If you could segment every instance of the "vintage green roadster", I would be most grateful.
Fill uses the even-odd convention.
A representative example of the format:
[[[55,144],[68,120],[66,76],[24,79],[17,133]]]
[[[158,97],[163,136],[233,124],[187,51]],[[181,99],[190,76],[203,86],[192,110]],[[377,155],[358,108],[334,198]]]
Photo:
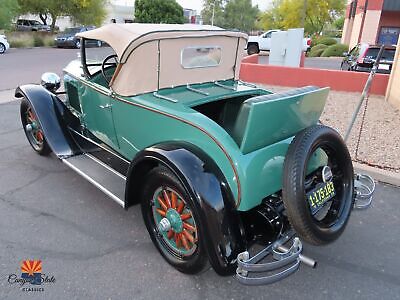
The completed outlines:
[[[314,267],[315,261],[302,255],[302,240],[318,246],[332,242],[342,234],[358,197],[351,158],[344,142],[338,132],[318,122],[330,89],[310,86],[276,94],[239,80],[240,63],[247,38],[245,34],[208,26],[156,24],[111,24],[78,35],[81,39],[80,59],[71,62],[64,70],[63,83],[66,91],[57,93],[61,79],[53,73],[44,73],[41,85],[25,85],[17,88],[15,96],[21,98],[21,121],[29,143],[38,154],[46,155],[52,152],[64,163],[97,187],[126,209],[140,203],[144,220],[152,241],[166,261],[182,272],[197,273],[209,264],[221,275],[236,273],[236,277],[244,284],[262,284],[274,282],[296,272],[301,261]],[[103,47],[91,48],[86,45],[94,40],[101,41]],[[253,256],[254,251],[262,245],[262,250]]]

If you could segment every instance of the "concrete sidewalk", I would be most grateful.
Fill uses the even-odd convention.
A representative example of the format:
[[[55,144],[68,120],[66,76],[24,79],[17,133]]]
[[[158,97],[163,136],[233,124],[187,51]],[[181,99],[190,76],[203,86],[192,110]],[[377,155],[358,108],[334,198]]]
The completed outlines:
[[[8,90],[4,90],[0,91],[0,104],[6,103],[17,100],[14,96],[15,90],[16,89],[10,89]]]

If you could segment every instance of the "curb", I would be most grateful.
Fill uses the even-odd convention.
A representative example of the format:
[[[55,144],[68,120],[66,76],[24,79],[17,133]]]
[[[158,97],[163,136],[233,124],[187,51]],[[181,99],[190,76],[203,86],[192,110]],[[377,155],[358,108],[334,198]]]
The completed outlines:
[[[356,173],[363,173],[368,175],[372,177],[374,180],[396,186],[400,187],[400,173],[396,173],[389,171],[372,167],[355,162],[353,162],[353,165]]]
[[[0,91],[0,104],[3,104],[15,101],[16,100],[17,100],[14,95],[15,91],[15,88],[13,89],[4,90]]]

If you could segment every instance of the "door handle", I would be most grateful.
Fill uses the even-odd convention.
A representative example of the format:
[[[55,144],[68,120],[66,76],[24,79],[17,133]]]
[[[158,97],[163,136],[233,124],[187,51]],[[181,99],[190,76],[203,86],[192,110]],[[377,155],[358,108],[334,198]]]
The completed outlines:
[[[112,104],[107,104],[105,105],[100,105],[98,106],[102,109],[107,109],[112,107]]]

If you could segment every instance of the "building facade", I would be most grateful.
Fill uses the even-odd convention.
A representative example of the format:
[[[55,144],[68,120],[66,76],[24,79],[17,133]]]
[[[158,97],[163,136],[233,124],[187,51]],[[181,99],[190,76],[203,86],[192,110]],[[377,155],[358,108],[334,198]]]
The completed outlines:
[[[384,44],[397,45],[399,39],[400,29],[400,0],[348,0],[346,15],[342,38],[342,43],[350,45],[350,48],[361,42],[364,42],[372,44]]]

